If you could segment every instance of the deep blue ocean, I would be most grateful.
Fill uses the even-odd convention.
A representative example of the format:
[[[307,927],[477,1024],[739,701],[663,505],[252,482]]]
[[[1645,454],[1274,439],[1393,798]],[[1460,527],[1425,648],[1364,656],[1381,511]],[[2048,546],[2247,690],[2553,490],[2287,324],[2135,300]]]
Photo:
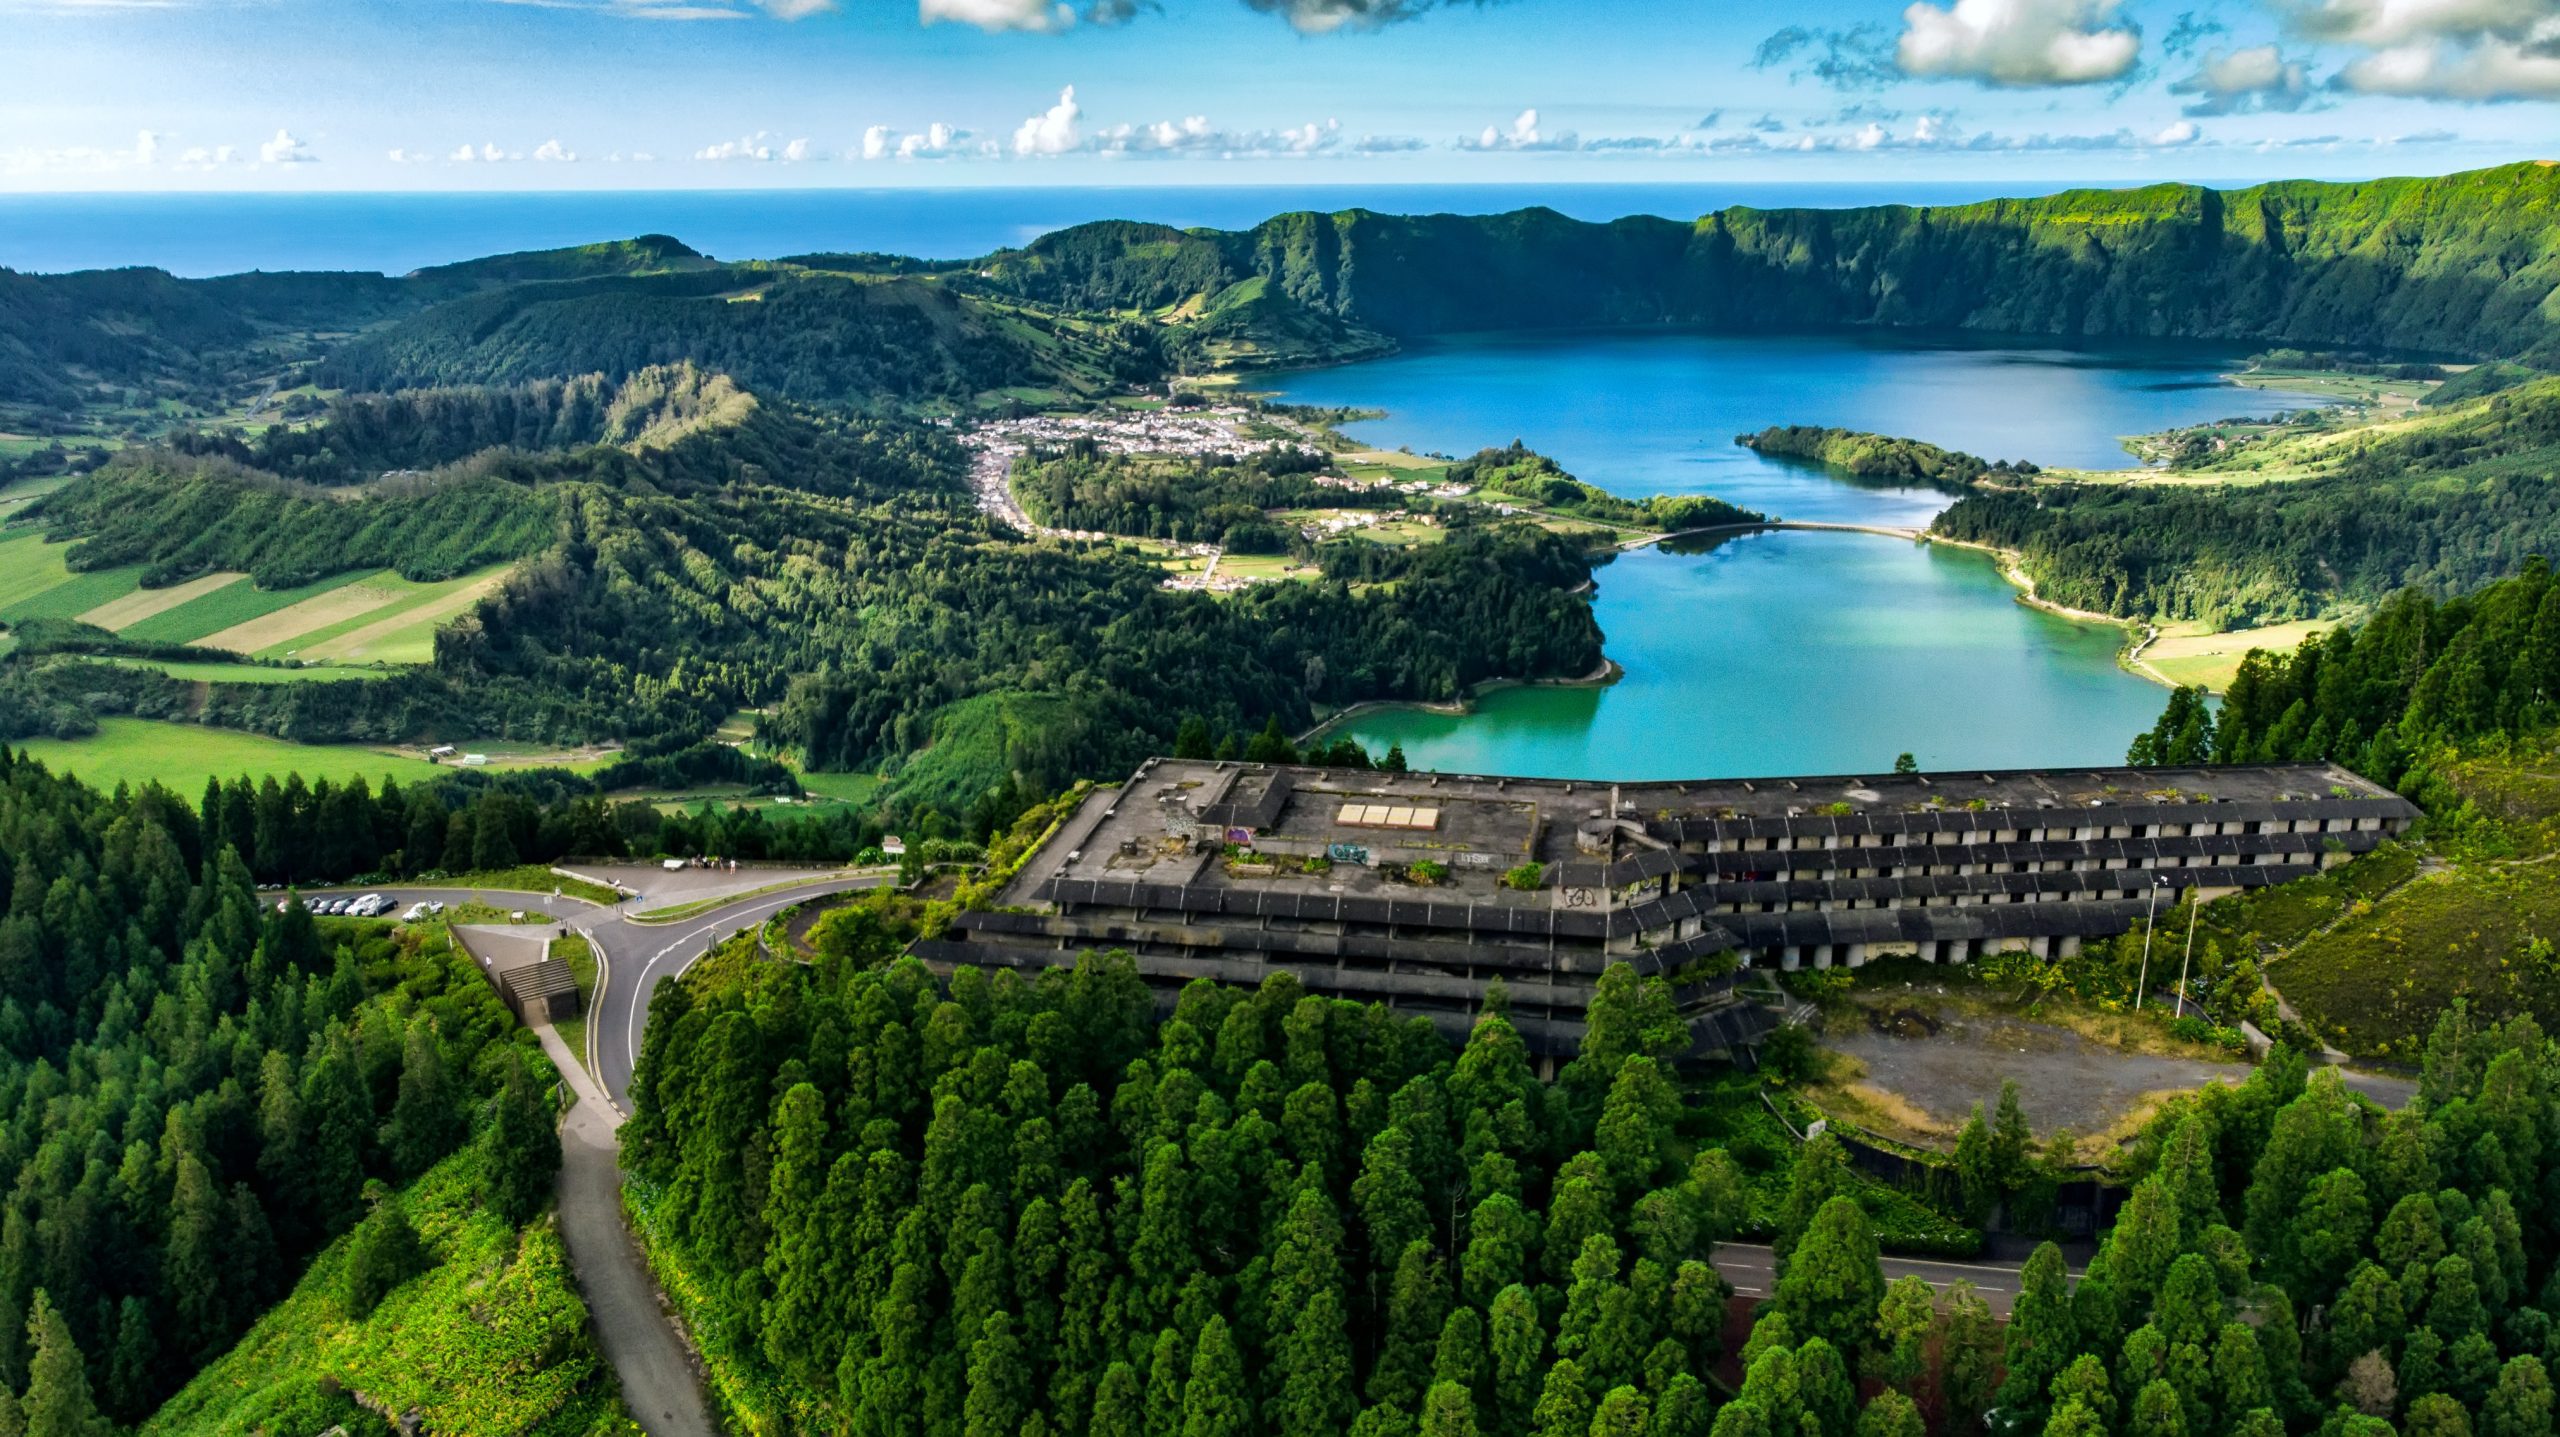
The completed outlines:
[[[769,258],[822,251],[873,251],[933,258],[967,258],[1026,242],[1046,232],[1097,219],[1136,219],[1179,225],[1242,229],[1279,212],[1363,207],[1390,213],[1493,213],[1541,204],[1595,222],[1643,213],[1687,219],[1729,205],[1832,208],[1886,203],[1945,204],[2065,189],[2066,182],[1976,182],[1915,184],[1724,183],[1720,184],[1366,185],[493,193],[33,195],[0,196],[0,267],[33,273],[144,265],[191,277],[259,270],[363,270],[393,273],[495,254],[662,232],[723,260]]]

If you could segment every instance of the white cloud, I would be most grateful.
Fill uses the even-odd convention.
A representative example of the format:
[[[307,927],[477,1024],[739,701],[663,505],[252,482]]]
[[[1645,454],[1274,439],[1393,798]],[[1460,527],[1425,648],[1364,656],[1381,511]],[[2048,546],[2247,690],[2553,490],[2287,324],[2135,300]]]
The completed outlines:
[[[964,24],[990,31],[1018,31],[1050,34],[1071,27],[1075,20],[1075,12],[1060,0],[918,0],[919,21],[926,25],[944,22]]]
[[[1908,131],[1899,131],[1880,121],[1871,121],[1849,132],[1781,135],[1756,130],[1697,137],[1687,148],[1709,153],[1808,154],[1872,153],[1881,151],[1992,152],[2040,153],[2044,152],[2141,151],[2179,148],[2208,143],[2202,128],[2183,118],[2155,131],[2139,132],[2130,128],[2095,134],[2004,134],[1993,132],[1965,132],[1943,115],[1916,116]]]
[[[316,162],[317,158],[305,142],[281,127],[272,139],[265,142],[259,147],[259,160],[262,165],[290,165]]]
[[[2483,102],[2523,100],[2560,100],[2560,22],[2553,23],[2551,37],[2524,44],[2488,36],[2465,44],[2446,41],[2422,42],[2387,48],[2349,62],[2332,81],[2340,89],[2368,94]]]
[[[2560,98],[2560,0],[2277,0],[2278,11],[2292,32],[2314,40],[2353,46],[2363,51],[2332,77],[2331,86],[2349,92],[2479,102]]]
[[[476,148],[467,143],[461,145],[447,157],[449,161],[455,163],[504,163],[518,161],[524,158],[521,152],[506,151],[492,141]]]
[[[1539,111],[1533,107],[1521,111],[1508,126],[1487,125],[1478,135],[1462,138],[1456,143],[1459,149],[1481,151],[1569,151],[1581,148],[1581,142],[1572,131],[1549,134],[1542,129]]]
[[[180,170],[207,172],[230,166],[237,157],[236,147],[227,144],[210,147],[196,146],[187,148],[179,156],[175,164]]]
[[[2032,87],[2086,84],[2118,79],[2134,67],[2140,51],[2139,31],[2114,19],[2118,0],[1955,0],[1946,8],[1918,0],[1903,11],[1904,29],[1895,48],[1895,64],[1911,77],[1970,80],[1991,87]]]
[[[2380,49],[2443,38],[2466,39],[2488,36],[2522,42],[2560,19],[2560,0],[2290,0],[2277,6],[2290,28],[2308,37]]]
[[[992,142],[970,143],[974,138],[971,132],[945,122],[934,122],[921,131],[904,133],[888,125],[874,125],[867,128],[862,137],[860,153],[864,160],[904,159],[909,160],[943,159],[970,152],[984,153],[994,150]]]
[[[1086,148],[1108,156],[1187,155],[1229,158],[1305,155],[1329,152],[1342,145],[1339,120],[1312,121],[1300,126],[1264,131],[1229,131],[1213,126],[1205,116],[1193,115],[1178,121],[1162,121],[1146,125],[1123,124],[1097,132],[1086,143]]]
[[[811,143],[807,138],[794,139],[777,145],[769,132],[759,131],[752,135],[713,144],[696,152],[694,158],[705,161],[798,162],[818,157]]]
[[[1057,103],[1041,114],[1026,119],[1017,127],[1012,140],[1013,153],[1024,156],[1058,155],[1073,151],[1080,143],[1080,121],[1082,112],[1075,98],[1075,88],[1071,85],[1064,88]]]
[[[169,137],[163,133],[147,129],[137,131],[133,148],[123,149],[92,146],[74,146],[43,150],[28,148],[0,151],[0,173],[68,172],[73,173],[106,174],[154,167],[160,161],[163,144]],[[224,147],[222,152],[227,160],[231,148]],[[180,167],[187,167],[185,156],[180,157]],[[209,154],[200,150],[189,154]]]
[[[537,162],[554,163],[574,163],[579,158],[576,154],[566,149],[557,138],[547,140],[533,152],[532,159]]]
[[[2188,107],[2189,115],[2212,116],[2259,110],[2291,111],[2302,108],[2311,92],[2304,64],[2286,59],[2278,45],[2267,44],[2207,53],[2196,72],[2168,86],[2171,93],[2196,95],[2200,98]]]

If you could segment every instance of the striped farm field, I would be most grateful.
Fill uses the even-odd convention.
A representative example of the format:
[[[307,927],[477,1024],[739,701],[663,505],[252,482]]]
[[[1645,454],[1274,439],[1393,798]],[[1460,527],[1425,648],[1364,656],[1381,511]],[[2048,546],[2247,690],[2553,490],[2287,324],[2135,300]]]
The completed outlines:
[[[423,664],[432,661],[435,632],[476,605],[502,583],[508,571],[504,566],[437,585],[424,586],[424,593],[354,627],[311,635],[301,641],[293,656],[309,661]]]
[[[144,621],[227,587],[245,581],[248,576],[235,572],[216,572],[181,584],[159,589],[139,589],[80,615],[80,621],[121,633]]]
[[[147,617],[119,631],[127,638],[154,643],[200,643],[210,635],[240,626],[369,577],[362,571],[336,575],[310,584],[282,590],[264,590],[247,581],[214,588],[174,607]]]
[[[438,582],[411,581],[388,569],[340,574],[292,589],[262,590],[245,574],[221,571],[157,590],[140,587],[141,566],[74,574],[64,561],[69,545],[47,543],[39,532],[0,534],[0,624],[34,618],[78,619],[140,642],[189,644],[262,657],[336,663],[423,664],[432,661],[435,633],[497,589],[509,569],[502,564]]]
[[[307,636],[349,621],[359,622],[403,597],[395,587],[403,582],[391,571],[380,571],[210,634],[196,641],[202,646],[253,654],[272,650],[281,656]]]

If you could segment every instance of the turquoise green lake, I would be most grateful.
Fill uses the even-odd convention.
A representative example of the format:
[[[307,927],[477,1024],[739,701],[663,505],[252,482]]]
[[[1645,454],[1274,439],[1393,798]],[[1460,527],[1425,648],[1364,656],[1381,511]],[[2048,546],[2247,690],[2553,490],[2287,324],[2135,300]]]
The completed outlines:
[[[1774,530],[1693,547],[1624,554],[1598,571],[1593,598],[1607,653],[1625,673],[1611,686],[1496,689],[1463,716],[1389,707],[1354,714],[1338,728],[1378,752],[1400,742],[1413,765],[1442,771],[1619,779],[1877,772],[1907,750],[1929,769],[2115,764],[2158,715],[2167,691],[2119,668],[2120,628],[2065,620],[2024,606],[1987,555],[1875,535]],[[2274,413],[2313,401],[2232,386],[2220,378],[2241,356],[2221,349],[2151,346],[2082,350],[1979,340],[1867,335],[1757,337],[1619,333],[1438,342],[1380,362],[1276,378],[1284,398],[1387,411],[1351,431],[1378,444],[1458,455],[1518,438],[1615,493],[1706,492],[1784,518],[1922,527],[1953,498],[1937,490],[1852,483],[1816,470],[1766,461],[1730,442],[1770,423],[1817,423],[1919,437],[1980,454],[2077,467],[2124,466],[2119,436],[2234,415]]]

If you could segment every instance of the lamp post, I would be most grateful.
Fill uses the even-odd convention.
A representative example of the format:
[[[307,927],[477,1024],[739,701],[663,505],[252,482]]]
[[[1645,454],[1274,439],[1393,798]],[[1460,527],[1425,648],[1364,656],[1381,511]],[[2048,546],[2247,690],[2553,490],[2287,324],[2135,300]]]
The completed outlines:
[[[2141,1011],[2147,985],[2147,967],[2152,944],[2153,920],[2156,916],[2156,904],[2160,889],[2166,886],[2165,880],[2155,873],[2151,877],[2146,913],[2145,942],[2137,983],[2135,1011]]]
[[[2177,990],[2177,1016],[2184,1017],[2183,1007],[2185,991],[2191,966],[2193,949],[2201,906],[2200,892],[2189,894],[2189,904],[2191,912],[2190,927]]]

